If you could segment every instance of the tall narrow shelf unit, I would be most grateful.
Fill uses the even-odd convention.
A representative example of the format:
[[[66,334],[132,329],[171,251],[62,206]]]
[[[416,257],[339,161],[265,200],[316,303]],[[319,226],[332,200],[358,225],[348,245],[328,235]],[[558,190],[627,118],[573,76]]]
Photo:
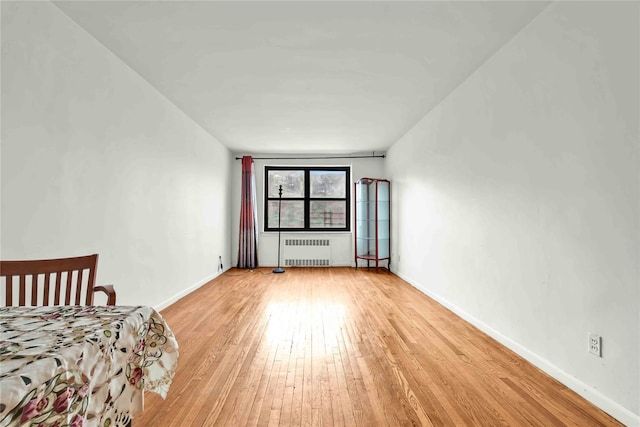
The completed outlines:
[[[371,267],[373,262],[377,272],[379,267],[390,269],[390,181],[385,179],[363,178],[354,183],[355,205],[355,264],[357,269],[360,261],[366,261],[367,267]]]

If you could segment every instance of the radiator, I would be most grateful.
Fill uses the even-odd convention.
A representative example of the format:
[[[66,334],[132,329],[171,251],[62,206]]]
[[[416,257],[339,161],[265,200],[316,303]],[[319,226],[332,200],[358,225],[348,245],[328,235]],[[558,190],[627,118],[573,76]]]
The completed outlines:
[[[294,267],[296,266],[303,267],[330,266],[331,252],[331,239],[299,239],[287,238],[283,240],[283,255],[284,265]]]

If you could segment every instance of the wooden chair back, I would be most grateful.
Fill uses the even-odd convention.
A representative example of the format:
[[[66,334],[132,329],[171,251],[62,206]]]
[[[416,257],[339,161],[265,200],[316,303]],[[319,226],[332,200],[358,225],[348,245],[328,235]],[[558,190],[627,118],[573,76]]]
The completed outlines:
[[[100,291],[107,294],[107,305],[115,305],[115,292],[112,286],[95,286],[98,254],[79,257],[39,260],[0,261],[0,275],[1,283],[4,288],[4,302],[0,294],[0,302],[7,306],[86,305],[93,305],[95,291]]]

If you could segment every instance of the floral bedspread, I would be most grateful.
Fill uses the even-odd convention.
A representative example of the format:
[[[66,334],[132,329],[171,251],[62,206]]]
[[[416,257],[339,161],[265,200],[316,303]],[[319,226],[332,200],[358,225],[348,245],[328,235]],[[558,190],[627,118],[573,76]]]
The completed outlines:
[[[150,307],[108,306],[60,306],[56,307],[0,307],[0,426],[56,426],[60,427],[101,426],[105,427],[126,426],[136,414],[143,409],[144,391],[151,391],[165,397],[177,368],[178,345],[172,332],[160,314]]]

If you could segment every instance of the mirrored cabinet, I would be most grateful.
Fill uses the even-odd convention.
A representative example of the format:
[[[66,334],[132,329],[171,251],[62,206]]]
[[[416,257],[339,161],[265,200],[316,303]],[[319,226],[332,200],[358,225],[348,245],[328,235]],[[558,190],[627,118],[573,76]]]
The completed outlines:
[[[390,181],[385,179],[363,178],[354,183],[355,205],[355,228],[354,232],[355,244],[355,261],[356,269],[360,266],[375,267],[377,272],[380,267],[390,268],[390,216],[391,212],[390,205]]]

